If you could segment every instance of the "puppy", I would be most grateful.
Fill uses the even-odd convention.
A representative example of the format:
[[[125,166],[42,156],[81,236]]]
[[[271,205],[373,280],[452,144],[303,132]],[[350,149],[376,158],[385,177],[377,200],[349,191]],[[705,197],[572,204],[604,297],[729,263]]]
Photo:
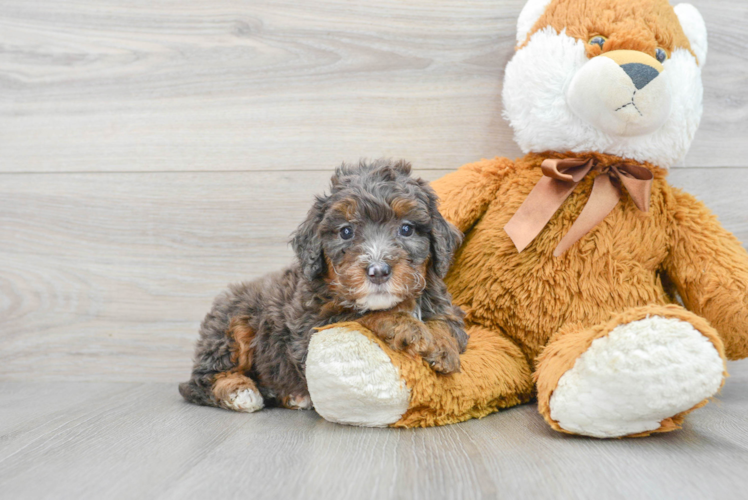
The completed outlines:
[[[461,310],[453,305],[443,280],[462,235],[437,210],[437,196],[424,180],[410,177],[410,163],[379,160],[339,167],[332,178],[330,195],[318,197],[304,222],[296,229],[291,243],[298,260],[287,269],[250,282],[234,285],[217,298],[201,325],[191,380],[179,385],[181,395],[189,402],[247,412],[256,411],[265,405],[301,409],[312,408],[305,379],[305,362],[309,341],[316,328],[342,321],[358,321],[396,349],[422,356],[436,371],[447,374],[459,370],[459,355],[467,345]]]

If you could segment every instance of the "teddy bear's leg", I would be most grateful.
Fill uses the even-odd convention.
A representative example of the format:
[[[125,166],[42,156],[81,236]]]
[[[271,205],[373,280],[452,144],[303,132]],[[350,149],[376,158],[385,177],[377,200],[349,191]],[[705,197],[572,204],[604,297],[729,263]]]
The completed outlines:
[[[702,318],[676,305],[650,305],[616,313],[605,323],[586,328],[569,325],[559,331],[538,358],[535,376],[538,394],[539,411],[553,428],[559,431],[598,437],[640,436],[679,429],[686,413],[705,404],[720,388],[725,377],[724,348],[717,332]]]
[[[476,326],[468,328],[470,339],[465,353],[461,355],[461,372],[450,375],[438,375],[422,359],[391,350],[380,339],[356,323],[338,324],[314,334],[310,343],[306,366],[306,377],[312,401],[317,412],[327,420],[353,425],[370,426],[421,427],[446,424],[484,416],[500,409],[528,401],[532,393],[532,380],[530,367],[520,349],[501,334]]]

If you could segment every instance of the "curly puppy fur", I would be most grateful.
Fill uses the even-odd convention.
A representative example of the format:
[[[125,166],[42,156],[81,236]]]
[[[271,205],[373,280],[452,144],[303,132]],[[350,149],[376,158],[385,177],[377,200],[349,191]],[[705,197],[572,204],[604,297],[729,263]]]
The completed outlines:
[[[465,350],[468,338],[463,329],[463,312],[452,303],[443,280],[463,235],[444,219],[437,210],[437,196],[424,180],[410,177],[410,163],[379,160],[339,167],[332,178],[330,195],[318,196],[305,221],[296,230],[291,243],[298,260],[288,268],[253,281],[233,285],[217,299],[201,325],[191,380],[179,385],[180,393],[188,402],[250,412],[265,405],[292,408],[311,408],[305,377],[305,362],[309,341],[316,328],[342,321],[358,321],[383,339],[393,348],[420,355],[439,373],[459,372],[459,354]]]

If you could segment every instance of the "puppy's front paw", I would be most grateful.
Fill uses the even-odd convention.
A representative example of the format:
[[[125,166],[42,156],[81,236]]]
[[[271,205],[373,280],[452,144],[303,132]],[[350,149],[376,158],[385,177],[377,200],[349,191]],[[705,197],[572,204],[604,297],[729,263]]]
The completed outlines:
[[[430,322],[426,324],[405,313],[371,315],[360,319],[359,322],[371,330],[389,345],[391,349],[398,351],[406,351],[413,355],[420,356],[431,365],[434,370],[440,373],[448,374],[460,371],[459,347],[457,341],[453,338],[448,329],[440,322]]]
[[[398,322],[391,325],[391,330],[386,340],[390,347],[395,350],[408,350],[419,354],[430,345],[434,342],[431,333],[428,329],[425,324],[409,316],[403,316]]]
[[[459,349],[453,339],[441,336],[439,331],[433,332],[426,324],[411,318],[395,326],[395,334],[390,345],[395,350],[406,350],[423,358],[437,373],[448,374],[460,371]]]
[[[448,374],[460,372],[460,361],[459,352],[456,348],[449,346],[444,346],[436,348],[431,354],[423,356],[424,358],[437,373]]]

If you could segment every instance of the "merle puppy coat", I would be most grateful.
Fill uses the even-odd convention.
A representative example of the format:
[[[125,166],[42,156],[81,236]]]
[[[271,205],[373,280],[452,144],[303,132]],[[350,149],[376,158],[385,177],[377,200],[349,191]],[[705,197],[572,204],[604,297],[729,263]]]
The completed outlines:
[[[464,351],[467,341],[460,310],[452,304],[443,280],[462,234],[438,213],[436,195],[424,180],[410,177],[410,163],[381,160],[340,166],[332,178],[330,195],[319,196],[291,240],[297,261],[286,269],[253,281],[233,285],[218,297],[202,323],[191,380],[179,385],[180,393],[189,402],[240,411],[255,411],[268,404],[290,408],[311,408],[305,377],[305,359],[310,338],[318,327],[342,321],[358,321],[394,347],[421,356],[439,373],[459,371],[459,354]]]

